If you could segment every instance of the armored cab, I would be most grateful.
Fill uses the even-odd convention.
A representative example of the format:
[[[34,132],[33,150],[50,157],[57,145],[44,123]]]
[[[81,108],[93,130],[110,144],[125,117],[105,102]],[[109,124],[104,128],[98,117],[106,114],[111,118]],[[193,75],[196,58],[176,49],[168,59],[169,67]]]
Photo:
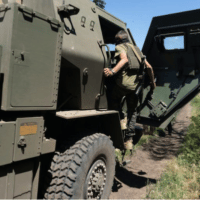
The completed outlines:
[[[115,157],[113,145],[110,136],[117,147],[123,148],[123,138],[120,127],[118,112],[114,111],[107,111],[107,103],[103,75],[103,68],[108,66],[111,58],[111,54],[108,47],[108,55],[105,49],[104,39],[112,38],[118,30],[126,28],[125,23],[98,8],[91,1],[43,1],[39,0],[33,1],[28,0],[18,1],[4,0],[0,6],[0,49],[1,111],[0,134],[2,151],[0,164],[1,168],[0,182],[1,186],[0,198],[23,198],[27,199],[34,198],[70,198],[109,197],[114,176]],[[90,178],[92,173],[96,175],[90,181],[92,185],[86,185],[86,181]],[[61,182],[51,193],[50,189],[54,185],[55,181]],[[50,163],[57,159],[55,170]],[[60,191],[61,185],[65,185],[65,180],[70,183]],[[68,150],[73,147],[70,151],[74,156],[68,158]],[[56,174],[68,174],[66,179]],[[41,184],[41,192],[38,193],[39,183]],[[60,153],[54,155],[56,148]],[[84,169],[81,163],[87,163]],[[78,147],[77,151],[72,150]],[[116,124],[113,129],[112,124]]]

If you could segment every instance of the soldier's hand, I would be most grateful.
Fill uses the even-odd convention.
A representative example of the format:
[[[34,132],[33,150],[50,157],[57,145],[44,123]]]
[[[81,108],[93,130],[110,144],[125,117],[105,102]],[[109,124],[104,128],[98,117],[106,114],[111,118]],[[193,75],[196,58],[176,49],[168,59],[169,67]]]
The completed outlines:
[[[107,77],[114,75],[113,74],[110,70],[109,68],[105,68],[104,71],[104,75]]]

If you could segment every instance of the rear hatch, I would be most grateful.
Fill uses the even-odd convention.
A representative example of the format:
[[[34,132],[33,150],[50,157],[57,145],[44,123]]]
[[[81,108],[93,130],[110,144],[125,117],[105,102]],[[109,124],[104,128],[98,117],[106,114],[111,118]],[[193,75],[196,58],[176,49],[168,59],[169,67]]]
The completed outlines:
[[[164,128],[167,126],[172,119],[175,112],[187,103],[198,94],[200,86],[200,18],[199,14],[200,10],[194,10],[185,12],[156,17],[153,18],[153,19],[146,38],[142,51],[147,57],[147,59],[152,66],[154,70],[157,86],[153,93],[149,85],[149,80],[147,76],[145,80],[143,96],[140,107],[140,114],[139,121],[142,123]]]

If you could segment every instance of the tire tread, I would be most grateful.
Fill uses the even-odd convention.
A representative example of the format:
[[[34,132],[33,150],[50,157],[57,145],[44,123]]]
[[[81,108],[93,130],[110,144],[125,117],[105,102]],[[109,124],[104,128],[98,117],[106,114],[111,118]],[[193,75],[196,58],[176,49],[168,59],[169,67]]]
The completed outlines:
[[[106,136],[106,135],[97,133],[83,138],[77,142],[69,149],[62,153],[58,152],[55,152],[50,168],[48,171],[48,176],[46,176],[44,187],[46,189],[44,193],[44,198],[47,199],[69,199],[73,198],[74,191],[73,189],[73,185],[75,182],[77,178],[77,171],[83,161],[84,154],[85,155],[86,155],[89,149],[97,139],[99,143],[100,140],[110,141],[108,145],[112,145],[112,141]],[[112,147],[113,152],[111,153],[114,153],[114,147],[112,146],[113,148]]]

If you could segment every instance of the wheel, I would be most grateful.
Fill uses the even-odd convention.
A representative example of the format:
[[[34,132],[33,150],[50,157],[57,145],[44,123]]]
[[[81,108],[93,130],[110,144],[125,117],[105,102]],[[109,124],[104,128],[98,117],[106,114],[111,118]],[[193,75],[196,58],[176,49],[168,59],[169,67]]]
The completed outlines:
[[[94,134],[84,138],[79,141],[69,149],[63,152],[56,152],[54,156],[49,170],[45,182],[45,186],[44,199],[49,199],[108,199],[112,188],[115,171],[115,153],[114,148],[110,139],[106,135],[102,134]]]

